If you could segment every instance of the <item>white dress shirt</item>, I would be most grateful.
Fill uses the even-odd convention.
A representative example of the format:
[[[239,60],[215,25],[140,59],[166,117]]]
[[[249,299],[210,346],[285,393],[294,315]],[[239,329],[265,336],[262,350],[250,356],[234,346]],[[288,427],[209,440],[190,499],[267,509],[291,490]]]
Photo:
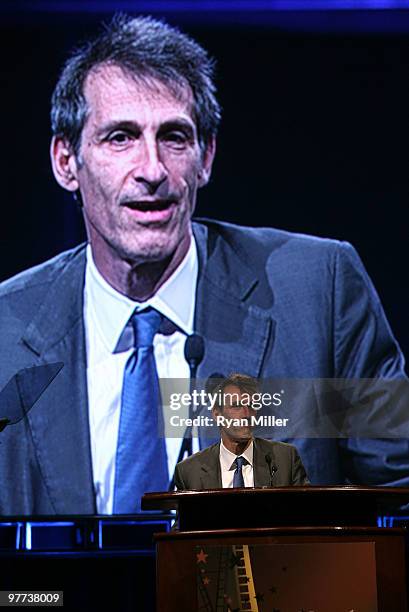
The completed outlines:
[[[228,450],[221,440],[220,445],[220,455],[219,453],[221,470],[222,484],[223,488],[233,488],[233,482],[235,469],[234,462],[238,456],[242,456],[247,460],[247,464],[242,467],[242,471],[245,487],[254,487],[253,455],[254,444],[252,440],[250,444],[241,455],[237,455]]]
[[[133,350],[134,341],[132,327],[129,321],[136,307],[152,306],[179,328],[170,335],[156,334],[154,340],[154,353],[159,378],[171,378],[186,379],[186,391],[189,391],[189,367],[184,357],[184,346],[187,335],[193,333],[198,264],[196,245],[193,237],[189,249],[184,259],[172,275],[160,288],[154,296],[142,304],[134,301],[118,292],[108,284],[96,268],[89,244],[87,248],[87,259],[84,292],[84,317],[86,342],[89,419],[94,486],[98,514],[112,514],[115,473],[115,463],[124,369],[127,361]],[[169,477],[172,477],[180,449],[181,438],[166,438]],[[193,438],[193,449],[198,451],[198,440]],[[143,452],[143,441],[141,441],[141,455]]]

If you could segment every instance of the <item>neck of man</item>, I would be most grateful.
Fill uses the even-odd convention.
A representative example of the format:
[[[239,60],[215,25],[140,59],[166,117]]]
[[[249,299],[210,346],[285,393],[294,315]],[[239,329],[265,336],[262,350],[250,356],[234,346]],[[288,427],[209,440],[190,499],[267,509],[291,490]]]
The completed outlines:
[[[94,262],[98,270],[105,280],[118,292],[137,302],[143,302],[151,298],[170,277],[182,262],[189,249],[191,237],[182,241],[171,255],[159,261],[146,261],[136,262],[123,258],[118,257],[117,253],[111,253],[107,250],[100,252],[91,245]]]
[[[250,444],[253,438],[251,437],[248,439],[238,439],[230,438],[222,433],[221,437],[224,446],[228,450],[238,456],[242,454],[246,450]]]

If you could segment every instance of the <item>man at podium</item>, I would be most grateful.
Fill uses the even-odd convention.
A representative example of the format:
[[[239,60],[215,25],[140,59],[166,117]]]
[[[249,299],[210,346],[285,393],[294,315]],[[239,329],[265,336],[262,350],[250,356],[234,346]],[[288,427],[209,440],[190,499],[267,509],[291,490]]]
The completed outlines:
[[[257,382],[254,378],[241,374],[233,374],[226,378],[213,390],[218,399],[212,411],[213,422],[220,427],[220,442],[213,445],[197,453],[177,464],[175,471],[175,483],[178,490],[244,487],[252,487],[306,485],[309,481],[300,457],[295,447],[286,443],[270,441],[253,436],[254,422],[257,412],[254,406],[254,399],[260,395]]]

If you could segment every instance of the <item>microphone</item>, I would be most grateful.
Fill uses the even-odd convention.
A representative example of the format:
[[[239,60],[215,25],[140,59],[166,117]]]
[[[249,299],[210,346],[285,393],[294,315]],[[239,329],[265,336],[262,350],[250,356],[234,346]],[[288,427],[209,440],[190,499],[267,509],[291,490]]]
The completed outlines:
[[[189,365],[190,373],[190,395],[194,389],[194,380],[196,377],[198,367],[204,356],[204,343],[203,338],[198,334],[194,333],[186,338],[184,349],[184,356]],[[186,453],[189,457],[192,453],[192,426],[187,426],[185,430],[182,444],[178,456],[177,463],[181,461]],[[189,418],[193,418],[192,402],[189,406]],[[170,490],[173,490],[174,486],[174,478],[173,476],[170,486]]]
[[[191,379],[196,378],[197,369],[199,365],[203,359],[204,355],[204,343],[203,338],[199,335],[195,333],[187,337],[184,348],[184,354],[185,358],[189,365],[190,371],[190,375]]]
[[[273,477],[274,475],[277,471],[277,466],[274,464],[272,464],[272,459],[270,455],[266,453],[265,458],[269,468],[270,480],[270,486],[273,486]]]

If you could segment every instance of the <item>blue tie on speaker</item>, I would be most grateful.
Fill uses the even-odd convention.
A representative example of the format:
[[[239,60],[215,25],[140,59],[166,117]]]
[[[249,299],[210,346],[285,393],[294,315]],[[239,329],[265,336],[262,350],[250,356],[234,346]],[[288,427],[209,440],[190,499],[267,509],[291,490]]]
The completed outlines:
[[[242,456],[238,456],[235,460],[232,467],[235,466],[235,471],[233,481],[233,488],[240,487],[245,487],[244,480],[242,472],[242,467],[248,463],[246,459]]]
[[[129,514],[141,512],[140,499],[146,491],[164,491],[168,490],[169,480],[165,440],[163,436],[163,418],[159,384],[153,349],[153,339],[159,328],[163,315],[151,308],[132,314],[131,321],[134,329],[135,349],[127,361],[124,372],[119,430],[117,447],[113,512],[117,514]],[[163,437],[158,437],[160,431]]]

